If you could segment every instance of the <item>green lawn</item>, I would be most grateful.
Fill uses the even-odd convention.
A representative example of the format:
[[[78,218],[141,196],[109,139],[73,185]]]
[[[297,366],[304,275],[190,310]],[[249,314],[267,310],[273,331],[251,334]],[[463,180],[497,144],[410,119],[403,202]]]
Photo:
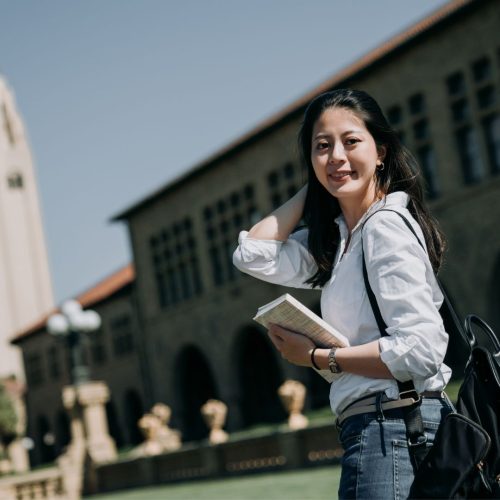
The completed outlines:
[[[236,500],[276,500],[280,499],[287,500],[330,500],[337,497],[338,486],[340,477],[340,466],[329,466],[292,471],[268,473],[225,479],[207,480],[121,491],[116,493],[86,497],[95,500],[179,500],[225,499]]]

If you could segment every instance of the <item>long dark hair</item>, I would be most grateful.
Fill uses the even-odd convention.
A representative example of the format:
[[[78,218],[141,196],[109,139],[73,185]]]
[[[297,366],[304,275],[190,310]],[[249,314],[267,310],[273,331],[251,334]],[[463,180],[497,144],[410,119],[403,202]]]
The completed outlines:
[[[324,286],[330,278],[340,238],[339,230],[334,220],[341,212],[338,200],[329,193],[316,178],[311,161],[312,134],[315,123],[324,110],[335,107],[348,109],[361,119],[374,139],[377,147],[385,146],[384,169],[376,172],[376,189],[378,193],[388,194],[395,191],[405,191],[409,196],[408,209],[423,231],[431,263],[436,273],[441,264],[445,247],[444,237],[436,221],[430,214],[423,201],[423,193],[418,164],[413,155],[402,145],[396,132],[391,128],[375,100],[364,91],[348,89],[337,89],[322,94],[315,98],[306,109],[298,136],[299,150],[308,173],[308,186],[303,217],[309,229],[308,243],[309,249],[315,260],[319,271],[306,282],[316,287]]]

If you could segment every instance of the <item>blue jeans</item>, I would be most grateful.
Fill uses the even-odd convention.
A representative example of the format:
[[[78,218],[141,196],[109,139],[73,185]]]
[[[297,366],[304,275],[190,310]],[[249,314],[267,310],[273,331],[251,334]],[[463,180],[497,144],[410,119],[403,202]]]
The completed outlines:
[[[383,411],[350,416],[338,426],[340,441],[344,450],[338,499],[367,499],[371,500],[406,499],[414,476],[407,445],[406,430],[401,408]],[[442,418],[453,410],[448,400],[439,398],[423,398],[421,408],[425,432],[428,439],[428,446],[432,445],[436,431]]]

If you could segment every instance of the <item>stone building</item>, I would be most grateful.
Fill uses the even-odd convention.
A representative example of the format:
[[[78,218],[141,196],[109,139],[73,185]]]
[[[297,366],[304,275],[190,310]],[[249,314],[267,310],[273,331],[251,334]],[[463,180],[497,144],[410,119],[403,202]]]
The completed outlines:
[[[260,282],[238,272],[230,261],[240,229],[246,229],[293,194],[305,182],[297,154],[296,136],[305,106],[315,95],[334,88],[349,87],[366,90],[376,98],[407,146],[418,156],[427,185],[428,201],[449,239],[449,251],[441,276],[460,314],[474,311],[500,329],[500,232],[496,229],[500,218],[500,30],[500,3],[493,0],[455,1],[381,45],[306,95],[174,181],[113,218],[128,225],[136,275],[133,290],[140,344],[136,363],[143,361],[141,376],[145,406],[161,400],[173,408],[172,425],[182,430],[184,440],[198,439],[207,435],[198,409],[208,398],[217,397],[228,405],[228,430],[285,417],[275,392],[282,381],[289,377],[301,380],[309,387],[309,408],[327,404],[329,387],[312,370],[294,367],[277,356],[264,333],[252,320],[257,307],[290,290]],[[319,292],[293,290],[293,295],[318,311]],[[28,412],[32,420],[39,416],[45,397],[29,399]],[[128,373],[111,370],[122,393]],[[32,335],[34,351],[36,337],[41,345],[43,335]],[[27,357],[28,341],[21,344]],[[106,318],[110,311],[97,309]],[[112,377],[110,371],[98,377]]]
[[[94,380],[105,380],[111,390],[111,399],[107,405],[108,422],[111,434],[118,446],[140,443],[141,438],[136,421],[143,415],[145,396],[142,368],[147,365],[141,361],[141,346],[133,293],[134,281],[134,267],[128,264],[76,298],[85,309],[94,309],[102,318],[101,329],[86,336],[84,354]],[[15,338],[14,343],[21,347],[26,368],[27,387],[26,402],[28,417],[28,435],[36,442],[32,454],[32,464],[46,462],[55,458],[70,441],[68,417],[62,402],[62,388],[70,383],[69,351],[65,342],[52,336],[47,332],[46,325],[49,314]]]
[[[53,296],[35,175],[26,131],[20,115],[17,109],[13,93],[0,75],[0,270],[0,377],[14,376],[24,379],[21,355],[17,347],[10,344],[10,339],[19,331],[35,321],[43,314],[53,307]]]
[[[500,327],[499,303],[500,289],[500,233],[497,229],[500,218],[500,123],[499,105],[500,73],[500,3],[486,0],[450,3],[426,19],[383,44],[212,157],[115,217],[128,225],[136,269],[137,303],[142,316],[143,334],[153,382],[153,398],[171,403],[185,434],[196,438],[203,433],[197,410],[206,398],[216,396],[228,403],[230,428],[279,417],[274,391],[284,377],[300,378],[311,387],[310,371],[291,366],[278,358],[262,332],[251,323],[257,307],[286,291],[239,274],[230,263],[239,230],[246,229],[294,193],[304,182],[296,151],[296,136],[305,106],[318,93],[338,87],[360,88],[375,96],[405,143],[420,159],[431,207],[449,238],[449,251],[442,278],[461,314],[473,310]],[[312,405],[321,403],[327,390],[321,380],[314,385]],[[298,298],[315,307],[319,298],[316,293],[293,291]]]

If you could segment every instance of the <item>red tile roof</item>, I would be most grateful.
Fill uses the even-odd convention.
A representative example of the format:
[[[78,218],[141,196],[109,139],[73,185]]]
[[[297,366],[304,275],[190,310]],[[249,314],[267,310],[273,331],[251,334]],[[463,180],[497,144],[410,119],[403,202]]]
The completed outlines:
[[[191,169],[113,217],[112,221],[127,219],[129,215],[182,184],[212,165],[237,151],[241,148],[264,134],[304,109],[307,104],[316,96],[337,86],[390,55],[447,19],[465,7],[482,3],[481,0],[452,0],[428,16],[369,52],[303,96],[264,121],[256,127],[212,155]]]
[[[109,298],[134,281],[135,277],[134,265],[129,264],[101,281],[93,287],[80,294],[76,299],[84,308],[90,308]],[[34,324],[16,334],[11,343],[16,344],[23,340],[44,329],[48,319],[53,314],[59,312],[58,308],[51,311],[42,317]]]

